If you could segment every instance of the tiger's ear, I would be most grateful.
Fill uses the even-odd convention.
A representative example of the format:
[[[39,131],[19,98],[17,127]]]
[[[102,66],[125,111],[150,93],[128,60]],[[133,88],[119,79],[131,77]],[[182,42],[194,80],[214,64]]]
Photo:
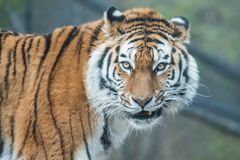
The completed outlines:
[[[110,7],[104,14],[104,22],[105,22],[104,26],[104,30],[107,35],[108,36],[112,37],[116,36],[120,34],[124,34],[124,33],[120,28],[121,23],[124,21],[125,17],[119,10],[114,7]]]
[[[170,20],[170,24],[171,23],[174,25],[175,31],[173,35],[176,39],[177,38],[185,43],[189,43],[190,41],[190,23],[187,18],[179,16],[177,17],[175,17]]]

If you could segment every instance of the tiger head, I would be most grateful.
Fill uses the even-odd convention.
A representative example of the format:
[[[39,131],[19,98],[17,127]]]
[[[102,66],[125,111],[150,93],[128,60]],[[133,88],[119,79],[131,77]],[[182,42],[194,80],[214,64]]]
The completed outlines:
[[[116,115],[120,115],[127,120],[130,124],[136,128],[142,128],[152,126],[161,120],[162,113],[175,112],[190,102],[195,95],[198,84],[198,71],[196,63],[194,59],[187,51],[185,44],[189,42],[189,33],[190,25],[188,20],[183,17],[176,17],[170,20],[166,19],[158,13],[148,8],[139,8],[128,10],[122,13],[112,6],[104,15],[104,25],[102,29],[106,37],[106,41],[94,50],[88,63],[87,82],[87,88],[89,99],[97,112],[103,112],[109,116]]]

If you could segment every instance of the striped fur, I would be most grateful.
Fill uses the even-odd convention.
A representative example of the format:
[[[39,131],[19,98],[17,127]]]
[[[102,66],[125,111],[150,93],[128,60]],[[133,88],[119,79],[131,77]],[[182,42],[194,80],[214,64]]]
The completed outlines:
[[[122,13],[112,6],[105,14],[103,19],[78,26],[67,26],[55,29],[51,34],[42,35],[20,34],[4,30],[0,30],[0,148],[1,160],[13,160],[17,159],[32,160],[38,159],[45,160],[85,160],[106,159],[111,149],[120,145],[132,127],[140,129],[152,126],[161,120],[160,112],[176,111],[183,106],[191,101],[197,89],[198,75],[196,63],[192,56],[186,50],[185,43],[189,41],[189,25],[186,19],[178,18],[167,20],[155,11],[147,8],[130,9]],[[142,119],[133,118],[143,110],[147,113],[155,113],[160,115]]]

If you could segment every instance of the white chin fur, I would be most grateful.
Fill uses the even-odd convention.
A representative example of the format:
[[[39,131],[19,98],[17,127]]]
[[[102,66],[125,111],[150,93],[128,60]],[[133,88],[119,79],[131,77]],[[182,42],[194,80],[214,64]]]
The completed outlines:
[[[139,130],[143,130],[148,129],[153,127],[157,124],[160,124],[161,122],[162,117],[160,117],[150,120],[140,120],[132,119],[128,119],[129,124],[133,127],[132,128]]]

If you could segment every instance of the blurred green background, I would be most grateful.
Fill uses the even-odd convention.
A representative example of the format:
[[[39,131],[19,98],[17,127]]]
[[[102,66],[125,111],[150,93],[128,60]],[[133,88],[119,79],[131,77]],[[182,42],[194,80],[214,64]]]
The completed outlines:
[[[239,9],[240,5],[240,0],[203,0],[199,1],[187,0],[99,0],[43,0],[39,1],[35,0],[0,0],[0,27],[10,29],[19,32],[40,33],[51,32],[54,28],[65,25],[78,25],[85,22],[97,19],[102,17],[103,11],[111,6],[115,6],[121,10],[134,7],[149,7],[153,8],[169,19],[175,16],[185,16],[191,21],[191,44],[189,48],[190,53],[197,59],[200,71],[201,81],[198,95],[191,106],[176,116],[172,117],[166,117],[164,125],[160,127],[155,127],[150,133],[133,132],[121,149],[114,151],[111,160],[215,160],[240,160],[240,154],[240,84],[240,45],[239,41],[240,33]]]

